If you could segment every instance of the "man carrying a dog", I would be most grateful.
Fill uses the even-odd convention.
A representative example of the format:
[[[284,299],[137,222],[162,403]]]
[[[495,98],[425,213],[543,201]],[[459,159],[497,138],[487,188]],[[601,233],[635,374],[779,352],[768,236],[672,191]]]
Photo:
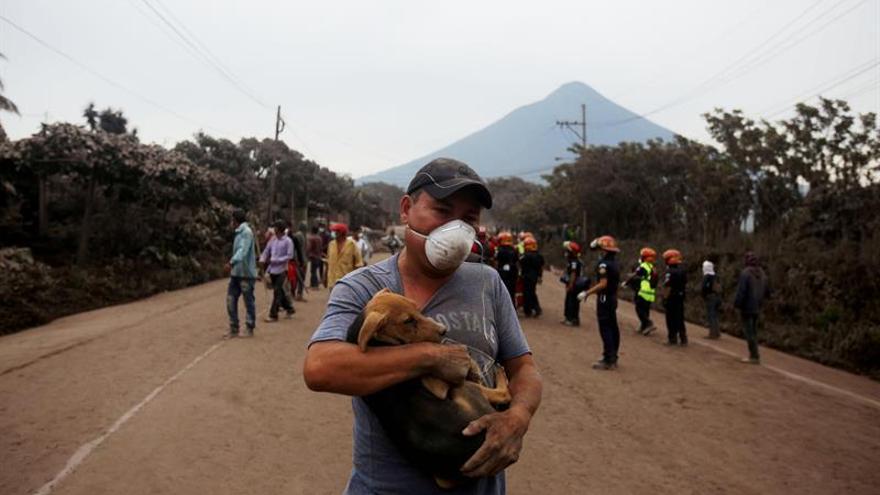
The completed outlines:
[[[313,390],[351,395],[355,418],[353,468],[346,490],[347,494],[400,493],[441,493],[505,494],[504,468],[517,461],[531,419],[540,404],[542,384],[509,295],[495,269],[480,263],[463,263],[471,249],[482,208],[490,208],[493,200],[483,180],[463,162],[441,158],[428,163],[415,175],[400,202],[400,219],[407,227],[404,239],[405,247],[398,255],[354,272],[341,279],[333,288],[323,320],[311,339],[304,366],[304,381]],[[471,361],[468,349],[502,363],[507,372],[512,400],[506,411],[488,414],[470,423],[461,433],[470,436],[485,432],[485,442],[461,468],[461,473],[474,480],[450,490],[441,490],[430,476],[414,468],[398,451],[361,397],[400,383],[428,375],[455,384],[464,382]],[[384,287],[413,300],[423,313],[446,326],[446,337],[457,344],[418,343],[370,348],[365,352],[345,341],[348,329],[374,295]]]

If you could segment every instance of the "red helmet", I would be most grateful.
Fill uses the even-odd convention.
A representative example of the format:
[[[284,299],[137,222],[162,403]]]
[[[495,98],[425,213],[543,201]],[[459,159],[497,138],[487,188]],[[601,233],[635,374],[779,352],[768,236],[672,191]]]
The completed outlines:
[[[538,247],[538,244],[536,240],[532,237],[526,237],[523,242],[525,252],[526,251],[537,251]]]
[[[499,244],[502,246],[513,246],[513,235],[509,232],[501,232],[498,236]]]
[[[330,225],[329,230],[337,233],[337,236],[344,238],[348,235],[348,225],[341,223],[334,223]]]
[[[590,248],[594,250],[599,249],[609,252],[619,252],[616,241],[612,236],[608,235],[604,235],[593,240],[590,245]]]
[[[674,265],[682,263],[683,257],[680,251],[673,249],[667,249],[663,254],[664,263],[668,265]]]
[[[581,252],[581,248],[579,244],[577,242],[573,241],[564,241],[563,246],[564,250],[569,251],[575,254],[580,254]]]
[[[643,261],[655,262],[657,254],[655,250],[649,247],[645,247],[640,250],[640,259]]]

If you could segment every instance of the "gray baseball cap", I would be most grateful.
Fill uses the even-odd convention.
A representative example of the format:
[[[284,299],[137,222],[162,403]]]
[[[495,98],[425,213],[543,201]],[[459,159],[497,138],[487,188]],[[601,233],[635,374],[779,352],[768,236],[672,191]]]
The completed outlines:
[[[472,188],[478,200],[483,207],[490,209],[492,205],[492,196],[486,184],[480,176],[465,163],[449,158],[437,158],[428,163],[419,170],[409,184],[406,193],[411,194],[419,189],[423,189],[436,199],[443,199],[465,188]]]

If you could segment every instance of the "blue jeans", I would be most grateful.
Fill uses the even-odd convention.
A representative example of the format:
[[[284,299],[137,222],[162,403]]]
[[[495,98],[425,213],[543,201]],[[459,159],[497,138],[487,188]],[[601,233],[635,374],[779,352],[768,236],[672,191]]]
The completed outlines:
[[[246,311],[246,319],[245,323],[248,330],[252,332],[255,327],[256,316],[254,291],[255,283],[254,279],[238,277],[232,276],[230,279],[227,292],[227,310],[230,321],[230,333],[237,334],[239,330],[238,305],[239,296],[243,295]]]

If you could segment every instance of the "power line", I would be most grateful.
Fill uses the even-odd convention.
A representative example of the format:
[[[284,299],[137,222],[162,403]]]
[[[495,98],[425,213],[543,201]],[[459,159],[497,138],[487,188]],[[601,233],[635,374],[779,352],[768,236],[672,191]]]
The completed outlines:
[[[876,59],[869,65],[862,68],[856,72],[851,74],[843,79],[835,82],[823,88],[810,97],[820,96],[823,93],[831,90],[843,84],[876,67],[880,66],[880,59]],[[795,106],[796,106],[796,103],[764,117],[768,119],[777,115]]]
[[[165,25],[169,27],[180,40],[188,47],[197,53],[202,62],[214,70],[224,79],[234,86],[237,90],[260,106],[267,110],[271,108],[242,85],[220,65],[216,63],[190,39],[172,22],[147,0],[141,0]]]
[[[752,61],[751,63],[742,69],[740,73],[730,78],[727,82],[737,79],[750,72],[755,68],[759,67],[789,50],[822,31],[834,23],[841,18],[865,4],[868,0],[862,0],[851,7],[803,36],[795,40],[791,44],[785,45],[779,44],[768,52]],[[820,17],[818,17],[812,21],[791,34],[790,38],[802,32]],[[846,0],[842,0],[826,12],[831,11]]]
[[[803,92],[791,100],[796,102],[816,96],[817,92],[821,93],[826,90],[826,86],[833,85],[842,80],[846,79],[850,76],[856,76],[861,74],[865,71],[877,66],[880,62],[880,58],[873,58],[847,70]],[[765,108],[757,112],[760,116],[771,112],[767,117],[775,115],[791,107],[791,104],[781,105],[777,104]]]
[[[90,67],[57,48],[56,48],[1,14],[0,20],[2,20],[18,31],[35,41],[47,49],[66,59],[81,69],[110,85],[127,93],[137,98],[146,103],[180,119],[197,125],[203,128],[208,129],[227,135],[231,135],[231,133],[218,129],[212,126],[208,126],[181,114],[121,84]]]
[[[765,50],[770,43],[820,4],[824,0],[817,0],[784,26],[764,41],[714,75],[707,79],[690,91],[648,112],[624,119],[596,124],[601,127],[610,126],[615,126],[642,119],[684,103],[743,76],[819,32],[849,13],[864,4],[867,0],[863,0],[808,34],[796,40],[791,45],[783,45],[789,40],[817,21],[826,16],[847,0],[840,0],[831,7],[823,11],[804,25],[790,33]]]
[[[255,93],[246,84],[215,55],[211,51],[204,42],[177,17],[174,14],[161,0],[154,0],[169,16],[173,20],[200,46],[208,57],[215,62],[217,66],[221,69],[250,93]]]

